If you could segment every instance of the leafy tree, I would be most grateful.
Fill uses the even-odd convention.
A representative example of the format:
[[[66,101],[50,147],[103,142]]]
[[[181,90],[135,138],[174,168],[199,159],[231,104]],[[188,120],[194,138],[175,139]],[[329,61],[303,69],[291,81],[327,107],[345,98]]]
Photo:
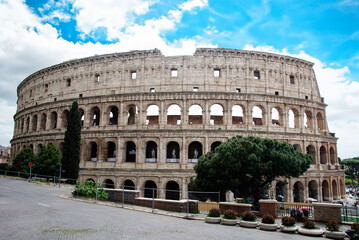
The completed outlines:
[[[65,171],[63,175],[68,178],[77,179],[78,175],[80,158],[80,152],[81,130],[81,115],[79,110],[77,101],[74,101],[70,110],[67,123],[67,128],[65,134],[63,150],[62,167]]]
[[[38,153],[37,158],[34,164],[34,173],[40,174],[42,175],[53,176],[57,175],[56,169],[59,169],[61,162],[61,154],[59,150],[52,144],[48,144],[46,147],[42,148],[40,152]]]
[[[353,158],[341,160],[341,164],[345,166],[346,170],[345,173],[347,178],[352,180],[352,185],[354,185],[354,180],[357,180],[359,176],[359,157],[355,157]]]
[[[29,172],[28,162],[32,162],[34,163],[36,160],[36,156],[33,152],[33,150],[29,148],[25,148],[19,152],[13,160],[12,164],[15,171],[24,172]]]
[[[263,139],[256,137],[248,137],[236,136],[221,144],[214,152],[209,152],[205,155],[201,156],[198,162],[194,168],[197,174],[196,178],[191,180],[189,187],[194,190],[211,191],[219,191],[223,194],[228,190],[234,191],[239,190],[245,198],[252,196],[254,201],[254,205],[258,205],[260,197],[268,188],[271,182],[280,177],[290,178],[291,177],[299,177],[309,168],[313,158],[309,155],[301,153],[295,150],[293,146],[288,143],[270,139]]]

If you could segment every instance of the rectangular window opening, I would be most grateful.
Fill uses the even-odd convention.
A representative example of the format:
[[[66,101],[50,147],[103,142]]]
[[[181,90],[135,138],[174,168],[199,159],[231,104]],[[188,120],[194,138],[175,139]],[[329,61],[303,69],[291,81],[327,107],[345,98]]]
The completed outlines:
[[[220,77],[220,69],[214,69],[214,77]]]
[[[275,95],[279,95],[279,92],[277,91],[275,91]]]
[[[155,88],[150,88],[150,92],[155,92]]]
[[[79,98],[82,98],[83,96],[83,94],[79,94]]]
[[[295,79],[293,75],[291,75],[290,78],[290,82],[291,84],[295,84]]]
[[[57,98],[54,98],[54,102],[58,101],[57,100]]]
[[[255,69],[253,78],[256,79],[260,79],[260,71],[256,70]]]
[[[136,76],[136,71],[132,71],[131,74],[131,79],[136,79],[137,75]]]
[[[100,82],[100,76],[101,75],[97,74],[95,76],[95,82],[98,83]]]
[[[193,91],[196,92],[198,92],[198,87],[193,87]]]
[[[71,78],[69,78],[65,81],[67,82],[67,86],[71,86]]]
[[[305,96],[305,99],[308,100],[309,99],[308,96]]]
[[[48,90],[48,84],[45,84],[45,92],[49,91]]]
[[[178,75],[177,69],[171,69],[171,77],[177,77]]]
[[[239,93],[241,92],[241,89],[240,88],[236,88],[236,92]]]

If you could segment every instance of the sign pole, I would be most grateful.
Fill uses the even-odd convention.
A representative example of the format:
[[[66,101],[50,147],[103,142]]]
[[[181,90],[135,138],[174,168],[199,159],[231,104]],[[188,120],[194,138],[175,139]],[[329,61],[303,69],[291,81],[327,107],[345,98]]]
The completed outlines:
[[[30,171],[29,182],[31,182],[31,172],[33,164],[32,162],[29,162],[28,165],[30,167]]]
[[[60,165],[59,178],[59,188],[61,184],[61,174],[62,170],[61,169],[61,165]]]

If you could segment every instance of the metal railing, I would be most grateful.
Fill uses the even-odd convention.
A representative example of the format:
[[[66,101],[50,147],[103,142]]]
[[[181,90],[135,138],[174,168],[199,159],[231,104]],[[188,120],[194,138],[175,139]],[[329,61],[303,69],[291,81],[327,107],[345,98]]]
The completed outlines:
[[[303,217],[313,218],[313,207],[311,203],[307,203],[291,202],[278,202],[278,216],[281,217],[285,216],[289,216],[293,215],[294,211],[297,211],[298,208],[302,213],[303,215]]]
[[[359,214],[358,207],[356,207],[342,206],[341,215],[342,221],[345,222],[359,222]]]

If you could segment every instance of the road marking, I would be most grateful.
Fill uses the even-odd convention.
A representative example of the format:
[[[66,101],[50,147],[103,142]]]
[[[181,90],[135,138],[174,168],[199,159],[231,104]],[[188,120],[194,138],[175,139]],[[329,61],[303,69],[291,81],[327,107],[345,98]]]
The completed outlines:
[[[37,203],[41,206],[47,207],[51,207],[49,205],[41,203]]]
[[[10,190],[10,188],[0,186],[2,188],[7,189],[5,190]]]

